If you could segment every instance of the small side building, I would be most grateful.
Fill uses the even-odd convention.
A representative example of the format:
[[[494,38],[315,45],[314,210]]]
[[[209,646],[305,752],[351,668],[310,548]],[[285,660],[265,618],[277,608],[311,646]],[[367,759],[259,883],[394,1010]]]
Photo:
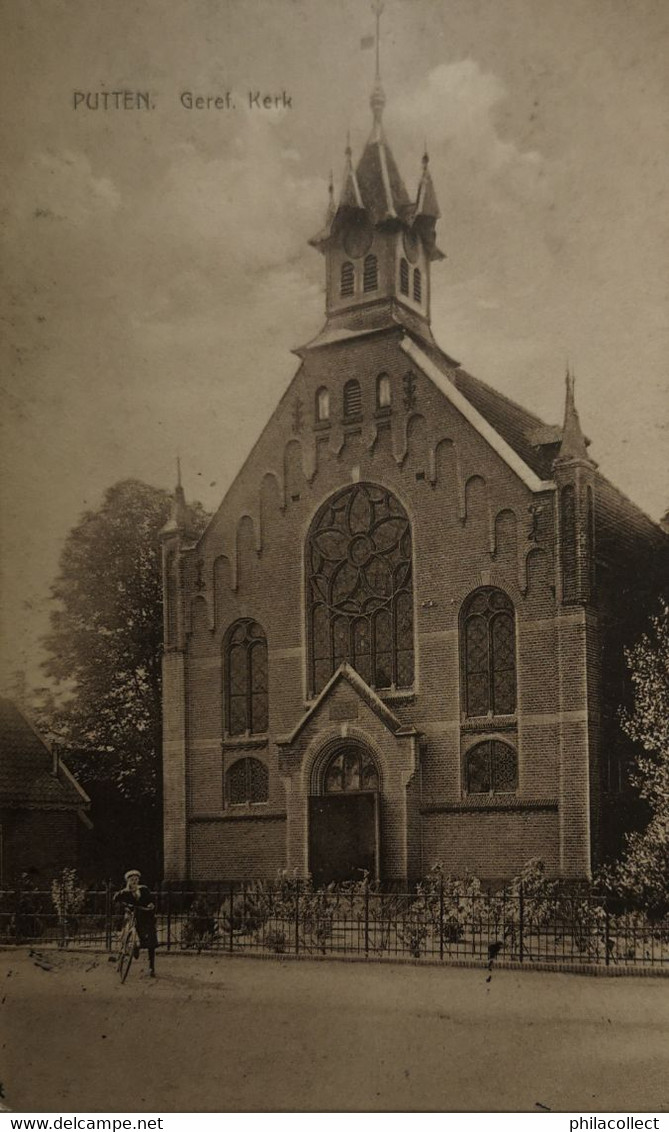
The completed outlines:
[[[0,698],[0,887],[10,884],[25,872],[34,877],[49,877],[66,867],[80,867],[82,835],[92,827],[88,815],[90,799],[58,755],[18,708],[9,700]]]

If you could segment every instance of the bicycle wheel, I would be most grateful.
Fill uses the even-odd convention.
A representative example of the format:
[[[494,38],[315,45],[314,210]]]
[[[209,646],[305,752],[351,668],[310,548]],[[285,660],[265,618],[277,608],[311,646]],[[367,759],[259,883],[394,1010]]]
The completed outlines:
[[[129,972],[132,961],[134,957],[134,941],[132,933],[128,933],[122,947],[117,966],[120,977],[122,983],[124,983]]]

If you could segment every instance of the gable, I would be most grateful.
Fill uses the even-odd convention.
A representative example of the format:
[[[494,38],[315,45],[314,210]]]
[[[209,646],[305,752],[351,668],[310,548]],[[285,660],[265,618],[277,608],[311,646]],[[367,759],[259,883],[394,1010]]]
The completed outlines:
[[[1,699],[0,704],[0,804],[10,807],[23,807],[77,809],[88,805],[90,800],[63,763],[59,761],[57,773],[53,774],[53,759],[50,749],[17,708],[9,700]]]

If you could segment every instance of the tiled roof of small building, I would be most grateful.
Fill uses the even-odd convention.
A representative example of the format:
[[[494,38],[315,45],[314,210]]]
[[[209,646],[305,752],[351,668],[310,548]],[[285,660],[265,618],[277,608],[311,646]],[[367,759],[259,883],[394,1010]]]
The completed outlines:
[[[0,807],[23,808],[78,809],[89,807],[89,799],[60,759],[57,773],[53,774],[53,756],[46,742],[36,731],[15,705],[9,699],[0,699]]]

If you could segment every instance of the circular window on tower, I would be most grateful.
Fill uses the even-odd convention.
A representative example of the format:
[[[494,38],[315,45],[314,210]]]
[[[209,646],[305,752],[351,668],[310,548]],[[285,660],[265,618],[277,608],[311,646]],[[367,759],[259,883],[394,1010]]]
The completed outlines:
[[[371,225],[366,217],[362,216],[358,219],[351,219],[347,224],[344,234],[344,247],[347,255],[353,258],[359,258],[365,255],[371,246],[373,237],[373,233]]]
[[[415,264],[419,257],[420,246],[418,237],[415,232],[407,230],[403,236],[403,242],[405,254],[410,263]]]

